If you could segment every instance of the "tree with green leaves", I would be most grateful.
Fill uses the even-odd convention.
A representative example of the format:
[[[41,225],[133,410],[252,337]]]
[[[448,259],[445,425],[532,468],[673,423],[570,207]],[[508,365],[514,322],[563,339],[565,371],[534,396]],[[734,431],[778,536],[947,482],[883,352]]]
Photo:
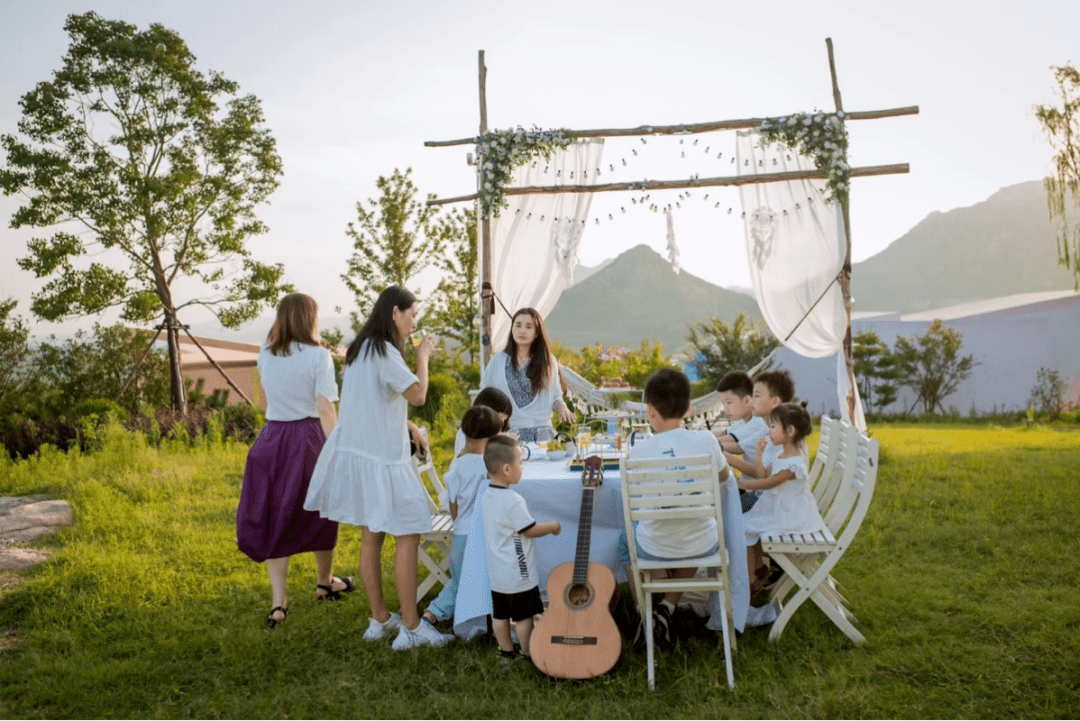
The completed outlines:
[[[81,401],[100,399],[117,402],[127,413],[138,413],[146,406],[156,409],[167,405],[170,395],[170,372],[167,358],[161,352],[151,352],[144,359],[138,376],[120,393],[131,374],[132,367],[142,354],[154,333],[150,331],[137,331],[133,333],[122,324],[106,326],[95,324],[92,332],[80,331],[62,341],[52,338],[40,344],[33,354],[33,363],[42,381],[41,402],[46,415],[70,415],[73,398]],[[192,404],[197,400],[193,393]]]
[[[284,267],[255,262],[245,245],[247,239],[268,230],[253,212],[276,188],[283,168],[257,98],[238,95],[238,85],[214,71],[205,74],[195,69],[195,57],[176,33],[156,23],[144,30],[90,13],[69,16],[65,25],[71,44],[52,80],[42,82],[21,98],[20,136],[6,134],[0,137],[8,165],[0,169],[0,189],[7,195],[21,194],[29,199],[14,215],[10,226],[50,228],[52,237],[32,239],[19,266],[49,280],[33,298],[31,310],[38,317],[51,321],[100,313],[116,307],[125,321],[137,323],[165,320],[171,368],[171,399],[180,412],[186,409],[178,352],[178,313],[195,304],[210,309],[226,327],[234,328],[293,289],[282,282]],[[180,280],[185,288],[202,287],[202,295],[182,300],[173,291]]]
[[[921,401],[925,412],[944,411],[943,400],[957,389],[960,383],[970,377],[977,363],[972,355],[960,356],[963,339],[962,333],[955,329],[944,325],[941,319],[934,319],[924,336],[902,336],[897,339],[894,347],[900,384],[909,387],[917,397],[910,410]]]
[[[779,340],[772,335],[764,323],[753,323],[742,311],[730,324],[715,317],[708,317],[703,321],[690,325],[688,339],[692,355],[692,362],[697,364],[701,378],[715,385],[728,371],[741,370],[746,371],[754,367],[779,345]]]
[[[1032,388],[1030,402],[1049,417],[1051,421],[1058,419],[1066,408],[1066,395],[1069,385],[1066,379],[1062,378],[1059,372],[1045,367],[1041,367],[1037,372],[1036,385]]]
[[[389,177],[380,176],[376,183],[380,195],[378,199],[368,199],[367,204],[357,202],[357,222],[348,224],[346,234],[353,239],[354,252],[348,261],[347,270],[341,277],[354,295],[357,307],[350,315],[357,330],[370,311],[379,294],[390,285],[407,286],[410,280],[434,262],[434,258],[440,251],[436,233],[431,225],[438,209],[416,199],[417,189],[411,179],[411,167],[402,173],[396,168]]]
[[[28,345],[29,329],[23,319],[12,314],[18,303],[13,299],[0,300],[0,417],[20,408],[26,401],[27,390],[32,380],[31,365],[29,361],[30,350]]]
[[[475,322],[479,311],[477,284],[478,249],[476,213],[474,207],[462,211],[457,210],[438,219],[433,228],[436,243],[444,251],[435,256],[434,264],[443,274],[432,299],[432,306],[426,321],[436,333],[444,337],[456,341],[468,356],[469,364],[476,363],[479,350],[479,340]]]
[[[1058,246],[1059,264],[1070,269],[1074,276],[1076,287],[1080,291],[1080,226],[1070,227],[1067,211],[1069,206],[1080,207],[1080,72],[1070,64],[1062,66],[1051,66],[1057,83],[1061,107],[1053,105],[1035,105],[1035,114],[1055,152],[1053,158],[1056,170],[1056,176],[1046,178],[1044,182],[1047,193],[1050,218],[1061,218],[1062,224],[1057,240]]]
[[[874,331],[861,331],[854,334],[852,340],[855,374],[858,380],[860,394],[866,405],[868,413],[880,412],[897,400],[899,390],[897,383],[900,374],[897,365],[897,357]]]

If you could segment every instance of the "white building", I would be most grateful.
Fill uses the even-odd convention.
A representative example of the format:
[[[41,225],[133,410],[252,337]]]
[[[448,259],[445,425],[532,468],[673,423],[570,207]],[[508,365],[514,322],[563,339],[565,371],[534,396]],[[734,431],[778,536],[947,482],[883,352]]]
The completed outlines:
[[[1070,384],[1065,396],[1070,403],[1080,403],[1080,294],[1068,290],[1020,294],[913,313],[854,313],[852,323],[852,332],[873,331],[891,348],[897,337],[904,335],[923,336],[934,319],[939,319],[964,335],[960,355],[973,355],[978,364],[967,381],[963,382],[956,392],[944,399],[944,406],[966,415],[974,408],[979,413],[1027,409],[1038,371],[1042,366],[1056,371]],[[775,365],[791,371],[799,398],[807,400],[809,410],[814,414],[838,415],[835,358],[806,359],[783,347],[776,355]],[[910,408],[915,398],[909,389],[902,389],[899,401],[883,410],[892,414]]]

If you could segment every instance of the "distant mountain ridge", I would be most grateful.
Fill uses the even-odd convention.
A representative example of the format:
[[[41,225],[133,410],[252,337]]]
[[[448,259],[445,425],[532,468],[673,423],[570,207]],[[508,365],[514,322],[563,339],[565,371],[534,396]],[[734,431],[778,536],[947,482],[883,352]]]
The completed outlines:
[[[1001,189],[986,200],[969,207],[932,213],[881,252],[852,267],[852,293],[858,311],[890,311],[909,312],[1020,293],[1073,288],[1072,273],[1057,265],[1056,222],[1049,219],[1043,181],[1031,181]],[[858,243],[858,228],[853,235]]]
[[[687,326],[712,315],[731,320],[740,310],[756,320],[762,318],[752,297],[716,286],[683,270],[676,274],[668,261],[646,245],[638,245],[615,258],[605,267],[599,268],[589,277],[564,290],[555,307],[547,317],[546,324],[552,338],[572,348],[577,348],[597,343],[637,346],[642,340],[660,340],[667,352],[675,352],[686,344]]]

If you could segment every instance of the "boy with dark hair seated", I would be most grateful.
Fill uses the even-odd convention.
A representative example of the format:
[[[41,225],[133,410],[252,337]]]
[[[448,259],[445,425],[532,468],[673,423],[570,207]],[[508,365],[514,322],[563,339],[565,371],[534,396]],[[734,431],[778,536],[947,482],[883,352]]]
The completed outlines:
[[[763,423],[778,405],[791,402],[794,396],[794,384],[788,372],[783,370],[769,370],[760,372],[753,377],[753,388],[751,400],[752,416]],[[749,479],[758,479],[767,476],[766,469],[780,452],[782,447],[769,443],[766,425],[766,433],[755,439],[755,448],[744,458],[740,458],[727,451],[725,455],[731,466]],[[760,493],[750,490],[742,496],[744,512],[748,511],[755,503]],[[740,450],[747,453],[746,445],[739,443]]]
[[[740,455],[744,462],[751,465],[756,465],[757,441],[768,436],[769,430],[765,419],[754,414],[752,401],[754,382],[745,371],[733,371],[724,375],[718,383],[717,389],[730,423],[725,432],[717,434],[717,438],[725,452]],[[758,492],[739,490],[743,513],[747,511],[756,500]]]
[[[630,449],[630,458],[673,458],[708,455],[716,459],[721,482],[729,477],[728,466],[716,437],[708,430],[697,431],[686,429],[682,420],[690,408],[690,382],[684,374],[674,369],[662,369],[651,376],[645,386],[646,415],[655,435],[637,443]],[[634,540],[639,559],[662,561],[701,557],[715,553],[720,542],[715,518],[642,521],[634,526]],[[662,645],[670,642],[670,620],[681,593],[669,591],[659,602],[653,612],[655,640]],[[629,542],[625,535],[620,541],[619,556],[624,567],[630,568]],[[673,578],[691,578],[696,572],[696,568],[673,568],[663,571]],[[643,614],[648,610],[638,609]]]

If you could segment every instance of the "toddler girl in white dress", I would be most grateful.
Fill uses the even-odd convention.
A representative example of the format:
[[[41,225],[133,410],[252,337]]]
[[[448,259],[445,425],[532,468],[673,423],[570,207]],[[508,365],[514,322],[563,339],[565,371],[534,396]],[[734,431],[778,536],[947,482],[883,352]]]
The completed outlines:
[[[744,516],[749,568],[753,594],[761,589],[761,581],[768,576],[768,568],[763,559],[760,536],[764,534],[808,533],[823,530],[825,526],[808,483],[808,464],[801,450],[803,440],[810,434],[812,427],[809,415],[801,405],[785,402],[773,409],[768,420],[770,441],[783,449],[766,470],[766,478],[754,479],[744,476],[738,483],[738,488],[763,491],[754,505]]]

